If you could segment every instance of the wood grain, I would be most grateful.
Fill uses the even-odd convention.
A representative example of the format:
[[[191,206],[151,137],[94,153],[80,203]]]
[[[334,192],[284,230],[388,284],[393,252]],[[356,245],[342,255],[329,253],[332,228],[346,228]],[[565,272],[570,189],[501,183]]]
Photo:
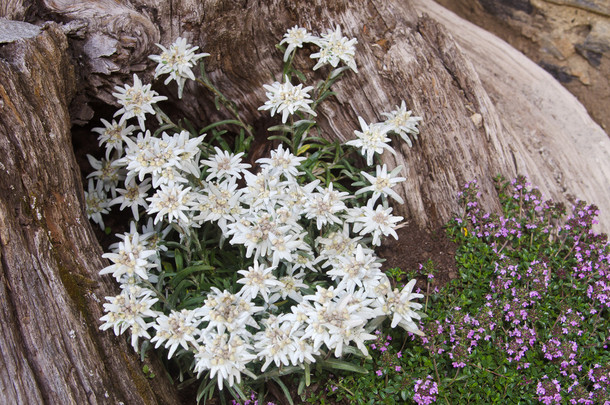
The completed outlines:
[[[142,363],[123,337],[117,338],[111,333],[102,333],[98,330],[104,296],[116,294],[113,281],[97,274],[105,264],[101,257],[102,252],[84,213],[83,188],[71,145],[68,104],[75,91],[74,69],[68,54],[68,41],[57,25],[50,25],[37,37],[4,45],[0,49],[0,296],[0,326],[3,332],[0,336],[0,403],[8,404],[177,404],[175,389],[164,379],[157,364],[152,365],[158,376],[155,381],[148,380],[141,371]]]

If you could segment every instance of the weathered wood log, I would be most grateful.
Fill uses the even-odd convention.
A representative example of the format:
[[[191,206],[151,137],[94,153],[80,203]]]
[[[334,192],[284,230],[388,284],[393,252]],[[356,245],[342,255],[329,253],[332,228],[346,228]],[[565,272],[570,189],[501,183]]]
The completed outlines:
[[[574,203],[579,198],[599,206],[601,210],[599,230],[610,231],[610,152],[610,141],[606,133],[589,115],[581,103],[548,73],[504,41],[484,30],[462,19],[433,1],[423,0],[414,0],[415,6],[420,13],[426,13],[439,22],[450,32],[469,60],[473,61],[475,69],[500,118],[503,136],[510,145],[516,160],[517,171],[528,176],[533,184],[537,185],[546,197]]]
[[[153,43],[170,44],[179,34],[213,55],[206,61],[208,73],[215,85],[236,101],[246,120],[253,122],[262,140],[273,121],[257,109],[265,100],[263,85],[281,72],[281,54],[274,47],[286,29],[298,24],[318,33],[340,24],[345,35],[358,38],[358,74],[350,74],[337,88],[336,102],[324,104],[318,118],[327,137],[342,140],[352,139],[359,115],[369,122],[381,119],[380,113],[391,109],[404,98],[414,113],[423,117],[420,140],[412,147],[394,145],[400,155],[383,157],[392,165],[404,164],[408,180],[400,191],[407,203],[396,211],[421,227],[435,227],[447,221],[458,208],[455,194],[461,183],[478,177],[488,209],[498,209],[490,179],[498,173],[513,177],[518,171],[530,174],[548,196],[565,198],[564,189],[599,204],[604,215],[610,215],[607,159],[598,162],[600,176],[591,176],[589,164],[567,169],[568,163],[609,149],[607,138],[583,155],[574,140],[573,127],[552,126],[544,116],[568,112],[581,118],[579,125],[589,125],[580,110],[558,109],[559,104],[578,105],[573,99],[547,97],[548,109],[524,103],[518,91],[506,98],[511,81],[494,82],[494,75],[505,74],[487,54],[476,52],[478,41],[490,40],[478,31],[452,31],[453,15],[441,24],[418,13],[428,1],[349,2],[345,0],[298,2],[285,0],[255,1],[144,0],[40,0],[27,11],[30,21],[60,20],[70,42],[52,25],[34,39],[0,47],[0,110],[0,163],[0,234],[2,261],[2,325],[7,331],[0,340],[4,364],[0,377],[7,403],[176,403],[175,392],[159,374],[151,387],[140,372],[141,367],[123,338],[97,332],[103,297],[110,294],[112,279],[97,279],[97,271],[105,265],[83,211],[82,186],[69,145],[68,102],[75,91],[66,47],[75,55],[80,99],[72,105],[73,121],[89,121],[94,111],[82,107],[88,103],[113,103],[113,86],[130,81],[132,71],[150,81],[153,67],[146,55],[159,52]],[[188,85],[183,102],[177,104],[172,87],[166,95],[174,98],[166,104],[199,124],[221,117],[208,95]],[[514,80],[516,89],[532,82],[520,77],[527,72],[546,85],[553,81],[527,66]],[[523,141],[539,124],[546,131],[539,144]],[[13,17],[26,16],[22,2],[14,2]],[[562,143],[549,148],[554,131],[561,132]],[[553,180],[558,167],[564,171],[562,181]],[[305,58],[296,61],[303,68],[314,65]],[[522,113],[512,103],[528,106]],[[460,48],[449,32],[453,32],[465,51]]]
[[[110,94],[117,83],[131,81],[128,71],[137,71],[150,80],[152,65],[142,72],[146,54],[159,52],[153,44],[159,39],[165,46],[181,35],[213,55],[206,62],[209,75],[217,86],[236,102],[247,120],[255,123],[261,138],[272,122],[257,109],[266,100],[262,86],[280,73],[281,55],[274,47],[287,28],[298,24],[318,33],[331,26],[340,25],[346,35],[358,38],[359,75],[351,75],[338,86],[337,103],[323,103],[319,121],[327,137],[344,140],[352,138],[358,115],[371,122],[381,119],[380,113],[391,109],[404,99],[415,113],[422,116],[421,139],[412,149],[400,145],[400,157],[385,156],[390,165],[405,165],[408,180],[399,192],[405,196],[406,205],[397,208],[398,213],[422,227],[435,227],[445,222],[458,208],[454,192],[462,182],[478,177],[484,195],[493,195],[491,178],[499,173],[510,178],[518,172],[528,174],[541,188],[545,196],[572,201],[579,198],[597,202],[602,210],[604,223],[610,223],[610,192],[606,165],[610,142],[595,135],[595,147],[582,140],[586,131],[599,134],[599,130],[588,118],[577,101],[558,91],[555,81],[521,55],[510,53],[490,41],[491,35],[477,31],[460,30],[461,44],[469,43],[466,56],[443,25],[455,27],[464,25],[455,14],[438,24],[426,16],[418,16],[417,9],[433,8],[432,0],[375,2],[317,1],[304,3],[280,0],[264,2],[131,0],[120,3],[100,1],[59,2],[46,0],[46,7],[64,19],[85,22],[89,28],[81,32],[83,39],[73,41],[85,51],[85,67],[88,86],[87,98],[112,102]],[[194,121],[202,123],[221,117],[206,93],[187,85],[184,102],[178,103],[170,90],[172,106]],[[518,73],[508,75],[504,66],[496,61],[505,53],[510,54],[511,68],[518,69]],[[120,24],[104,26],[102,17],[109,13],[121,17]],[[576,116],[557,125],[548,117]],[[498,209],[497,202],[491,198],[484,202],[491,209]],[[480,49],[503,49],[492,56]],[[305,58],[299,62],[302,68],[312,65]],[[132,49],[134,57],[125,59],[126,49]],[[528,109],[509,108],[524,102]],[[495,81],[507,84],[503,89],[494,85]],[[537,97],[536,92],[545,88],[544,97]],[[115,66],[109,72],[98,66]],[[597,167],[593,176],[589,174],[592,165]]]
[[[580,100],[594,120],[599,123],[610,135],[610,2],[606,0],[530,0],[526,1],[486,0],[436,0],[443,6],[453,11],[460,16],[497,35],[508,42],[550,73],[565,87]]]
[[[487,206],[497,209],[497,203],[493,198],[491,176],[500,173],[514,175],[515,171],[510,150],[500,136],[499,119],[492,113],[493,107],[473,69],[441,26],[427,18],[418,18],[410,2],[349,2],[341,0],[330,3],[323,1],[308,3],[280,1],[240,4],[230,1],[205,2],[189,1],[170,3],[171,14],[165,1],[131,2],[135,9],[143,9],[157,18],[155,26],[163,27],[161,42],[166,44],[178,35],[184,36],[213,55],[208,62],[209,75],[218,87],[237,103],[245,118],[261,129],[259,136],[266,137],[264,129],[272,123],[258,108],[265,100],[263,84],[271,82],[271,74],[281,71],[281,55],[274,47],[288,27],[298,23],[318,33],[339,24],[347,35],[357,37],[359,42],[359,74],[349,75],[337,88],[337,102],[324,104],[319,119],[324,132],[330,138],[343,140],[352,139],[359,115],[369,122],[381,120],[381,112],[391,110],[404,99],[415,112],[423,116],[422,139],[411,150],[405,145],[395,145],[400,155],[386,157],[392,166],[403,164],[408,180],[401,191],[407,203],[397,209],[398,213],[422,227],[435,227],[445,222],[458,209],[455,193],[460,184],[477,176],[487,199]],[[190,118],[215,118],[219,117],[209,96],[196,90],[178,106]],[[107,83],[92,90],[104,101],[119,77],[128,82],[132,79],[125,75],[99,76],[94,83]],[[88,7],[70,8],[63,17],[85,18],[104,13],[91,11],[92,3],[102,9],[110,6],[103,2],[86,2]],[[485,120],[481,129],[471,120],[468,108],[480,113]],[[120,54],[104,57],[119,65]],[[47,6],[60,13],[54,2],[46,1]],[[143,37],[152,38],[155,33],[145,33]],[[145,54],[145,48],[139,48],[137,54]]]
[[[104,296],[115,294],[116,285],[97,274],[103,266],[102,252],[85,215],[81,178],[71,146],[68,105],[75,92],[75,76],[65,35],[54,23],[42,29],[39,34],[0,46],[0,304],[0,325],[3,331],[0,337],[0,402],[4,404],[177,404],[175,390],[156,361],[150,366],[158,374],[153,382],[142,373],[142,363],[123,337],[117,338],[111,333],[102,333],[98,330]],[[16,32],[13,23],[10,31]]]

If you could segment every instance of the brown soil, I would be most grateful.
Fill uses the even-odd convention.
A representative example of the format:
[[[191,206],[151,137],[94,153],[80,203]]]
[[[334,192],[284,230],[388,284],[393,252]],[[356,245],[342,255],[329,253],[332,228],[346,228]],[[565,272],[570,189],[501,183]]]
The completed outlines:
[[[456,245],[447,238],[444,228],[438,228],[430,231],[421,229],[413,223],[407,223],[397,231],[399,239],[387,238],[384,243],[378,251],[379,256],[387,260],[382,267],[386,270],[397,267],[407,272],[413,270],[417,271],[420,265],[432,261],[435,271],[433,286],[439,288],[451,280],[457,278],[457,270],[455,261]],[[420,282],[419,287],[424,289]]]

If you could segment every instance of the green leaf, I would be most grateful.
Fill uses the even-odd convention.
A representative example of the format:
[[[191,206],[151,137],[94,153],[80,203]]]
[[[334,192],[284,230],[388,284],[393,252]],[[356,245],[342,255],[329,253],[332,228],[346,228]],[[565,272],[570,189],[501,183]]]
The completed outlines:
[[[190,309],[199,307],[203,304],[205,300],[204,296],[199,295],[197,296],[192,297],[185,299],[183,299],[177,309],[181,310],[182,309]]]
[[[200,132],[201,134],[206,132],[214,128],[224,125],[232,125],[243,126],[241,122],[236,120],[222,120],[224,121],[219,121],[209,125],[201,129]]]
[[[213,270],[216,268],[209,265],[202,264],[198,265],[190,266],[176,272],[176,275],[171,279],[170,283],[173,287],[177,286],[180,282],[190,275],[197,272]]]
[[[147,351],[150,346],[150,341],[148,340],[144,340],[141,345],[140,348],[140,357],[142,362],[145,360]]]
[[[342,73],[345,71],[351,69],[347,66],[342,66],[344,67],[337,68],[332,71],[330,75],[330,79],[332,80],[336,78]]]
[[[300,367],[294,366],[289,366],[291,367],[287,367],[277,368],[260,375],[255,379],[258,381],[263,380],[269,378],[275,378],[280,376],[289,374],[300,371],[301,369]]]
[[[336,94],[336,93],[331,91],[327,91],[323,93],[317,101],[318,105],[320,103],[327,98],[331,96],[337,95]]]
[[[294,405],[294,403],[291,396],[289,391],[285,384],[277,377],[273,377],[272,380],[278,384],[282,390],[288,401],[290,405]]]
[[[306,82],[307,80],[307,79],[304,74],[300,71],[295,69],[296,70],[293,70],[294,73],[301,82]]]
[[[230,386],[228,384],[227,388],[235,399],[242,399],[240,400],[245,401],[248,399],[239,386],[240,385],[234,384],[236,385]]]
[[[343,354],[351,354],[357,357],[362,358],[366,358],[371,359],[371,357],[369,354],[368,356],[364,354],[361,350],[356,347],[350,346],[344,346],[343,349]]]
[[[327,359],[320,362],[320,364],[323,368],[348,371],[361,374],[368,374],[368,370],[365,368],[352,363],[336,359]]]
[[[182,254],[179,249],[175,249],[174,254],[175,254],[174,258],[176,266],[176,271],[179,272],[183,269],[183,263],[184,265]]]
[[[308,388],[309,387],[311,383],[311,379],[310,364],[306,362],[304,365],[305,377],[305,384]]]
[[[286,125],[278,125],[270,127],[267,130],[270,132],[275,132],[273,131],[282,132],[292,133],[294,132],[294,128],[292,126]]]
[[[312,144],[305,144],[300,147],[297,152],[296,155],[299,156],[303,154],[308,150],[311,148]]]

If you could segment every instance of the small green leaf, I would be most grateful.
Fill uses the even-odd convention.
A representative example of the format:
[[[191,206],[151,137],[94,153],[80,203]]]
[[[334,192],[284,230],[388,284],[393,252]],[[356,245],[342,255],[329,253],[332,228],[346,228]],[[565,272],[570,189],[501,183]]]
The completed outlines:
[[[298,149],[296,155],[299,156],[303,154],[308,150],[311,148],[312,144],[306,144],[302,146]]]
[[[170,284],[175,287],[176,286],[187,277],[190,275],[198,272],[214,270],[216,268],[209,265],[205,265],[201,264],[203,265],[198,265],[190,266],[176,272],[176,274],[171,280]],[[176,259],[177,263],[178,261],[177,257]],[[177,265],[178,267],[178,262]]]
[[[174,253],[175,255],[174,260],[175,258],[176,267],[176,271],[179,272],[183,269],[183,265],[184,265],[182,254],[180,250],[176,249],[175,249]]]
[[[294,403],[290,394],[290,392],[284,383],[277,377],[273,377],[272,380],[278,384],[282,390],[284,394],[290,405],[294,405]]]
[[[352,363],[336,359],[327,359],[320,362],[320,365],[324,368],[338,370],[343,370],[357,373],[362,374],[367,374],[368,370],[365,368]]]

